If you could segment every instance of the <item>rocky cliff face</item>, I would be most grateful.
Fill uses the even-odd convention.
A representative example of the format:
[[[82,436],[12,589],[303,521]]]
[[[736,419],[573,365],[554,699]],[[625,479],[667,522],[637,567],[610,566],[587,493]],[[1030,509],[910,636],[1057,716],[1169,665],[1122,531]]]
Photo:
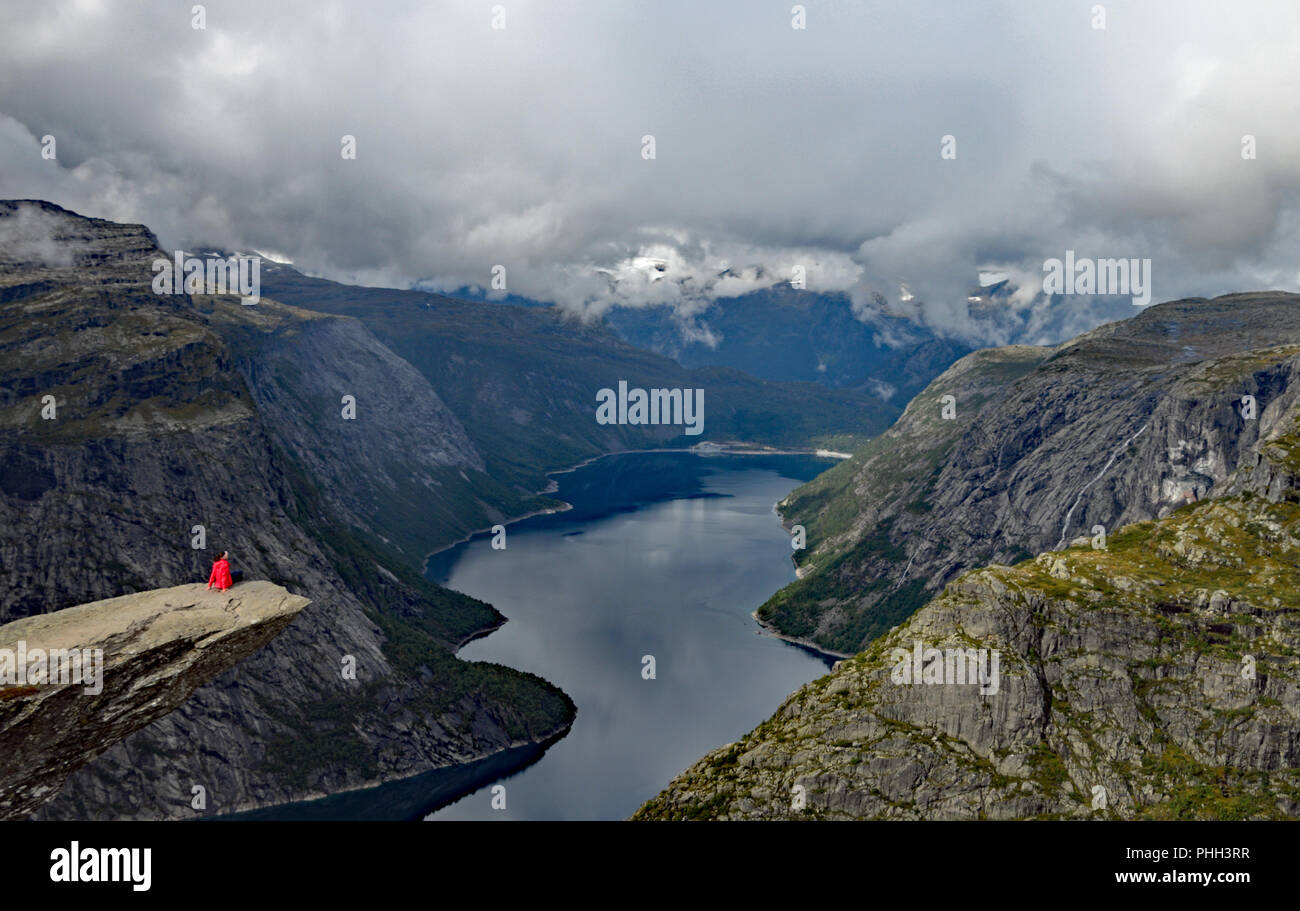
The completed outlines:
[[[314,602],[283,635],[238,667],[198,689],[179,709],[123,741],[74,775],[40,814],[48,818],[155,818],[194,815],[189,802],[192,785],[203,784],[208,794],[207,814],[267,805],[380,782],[471,759],[562,732],[573,716],[572,702],[541,679],[493,665],[459,662],[454,645],[502,621],[490,606],[428,584],[383,536],[386,526],[375,505],[396,486],[425,489],[435,505],[437,472],[465,472],[471,478],[478,461],[462,430],[432,390],[353,322],[262,304],[248,308],[237,297],[158,296],[152,292],[150,261],[161,254],[147,229],[81,218],[43,202],[0,204],[0,618],[14,619],[132,592],[206,579],[212,552],[227,548],[249,579],[268,579]],[[419,448],[406,451],[399,465],[379,448],[388,438],[366,418],[387,415],[389,432],[406,434]],[[321,445],[346,462],[320,480],[310,476]],[[414,430],[392,425],[401,403],[427,425]],[[342,422],[339,396],[357,396],[357,422]],[[308,338],[296,363],[284,349],[294,334]]]
[[[915,611],[961,572],[992,562],[1012,562],[1061,546],[1099,524],[1110,532],[1127,523],[1164,516],[1186,502],[1211,497],[1296,401],[1295,353],[1300,342],[1300,296],[1264,292],[1158,305],[1125,322],[1109,324],[1054,349],[1017,346],[976,352],[959,361],[913,400],[895,426],[838,467],[793,493],[780,507],[786,523],[806,526],[810,549],[797,555],[801,578],[761,607],[759,617],[785,633],[851,655]],[[1256,414],[1245,418],[1243,396],[1254,397]]]
[[[0,627],[0,653],[17,664],[20,647],[22,656],[42,656],[21,674],[14,667],[14,685],[0,686],[0,819],[25,818],[58,791],[67,776],[128,735],[173,711],[194,691],[265,645],[284,629],[309,602],[267,582],[247,582],[220,593],[195,584],[132,594],[22,619]],[[44,663],[52,651],[75,653],[77,663],[64,672],[62,655],[52,672]],[[32,672],[39,667],[40,679],[33,682]]]
[[[914,616],[788,699],[775,715],[741,740],[704,757],[640,810],[638,818],[757,818],[1010,819],[1067,817],[1218,819],[1295,818],[1300,808],[1300,409],[1276,399],[1261,441],[1242,450],[1225,438],[1207,452],[1232,453],[1238,469],[1216,484],[1223,496],[1177,507],[1164,518],[1128,525],[1096,543],[1086,538],[1013,567],[996,566],[963,574]],[[1271,352],[1252,362],[1250,376],[1290,377],[1298,358]],[[1159,488],[1143,488],[1137,495],[1158,503]]]
[[[293,457],[299,470],[314,481],[329,507],[349,526],[364,529],[387,543],[410,564],[419,566],[433,545],[458,538],[503,518],[502,504],[512,504],[518,494],[502,494],[486,471],[483,456],[433,387],[419,372],[379,342],[358,319],[329,317],[269,301],[252,309],[213,297],[197,299],[197,307],[229,343],[257,410],[274,430],[283,451]]]

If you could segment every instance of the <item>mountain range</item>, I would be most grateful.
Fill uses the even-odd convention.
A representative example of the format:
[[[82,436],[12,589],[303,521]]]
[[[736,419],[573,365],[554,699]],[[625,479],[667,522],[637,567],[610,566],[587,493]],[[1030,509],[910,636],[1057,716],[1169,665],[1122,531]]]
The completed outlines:
[[[611,328],[630,343],[670,357],[687,366],[729,366],[766,379],[820,383],[833,388],[859,390],[890,404],[895,413],[933,378],[972,349],[971,342],[940,336],[930,329],[901,315],[876,314],[874,320],[864,321],[855,313],[848,295],[815,293],[783,284],[737,297],[716,300],[686,321],[668,306],[614,308],[604,317]]]
[[[5,800],[40,818],[191,818],[194,785],[209,794],[205,814],[220,815],[376,785],[542,746],[567,732],[579,707],[546,680],[499,665],[457,659],[458,647],[506,622],[494,606],[432,584],[421,574],[428,555],[493,525],[558,508],[549,474],[610,452],[717,444],[757,450],[832,448],[853,454],[777,504],[783,523],[806,531],[794,581],[757,608],[758,621],[783,637],[844,657],[831,673],[794,693],[769,721],[696,763],[641,809],[638,818],[1263,818],[1300,813],[1300,639],[1296,543],[1300,538],[1300,295],[1266,291],[1162,303],[1054,346],[1015,345],[975,350],[910,329],[906,344],[886,345],[840,301],[781,288],[715,304],[709,318],[723,340],[705,350],[672,342],[669,312],[621,311],[606,321],[583,321],[557,308],[462,300],[424,291],[350,287],[264,260],[259,303],[217,293],[155,294],[152,263],[171,257],[147,228],[83,217],[40,200],[0,202],[0,621],[12,625],[78,605],[202,581],[215,550],[230,550],[243,570],[292,596],[295,614],[188,686],[197,690],[162,718],[115,689],[122,716],[107,750],[84,750],[59,793],[45,793],[72,768],[30,771],[32,787]],[[620,385],[705,391],[705,430],[596,421],[597,392]],[[948,662],[997,655],[996,676],[953,680]],[[8,731],[30,694],[6,691]]]
[[[849,390],[763,381],[726,368],[691,370],[556,312],[465,302],[423,293],[349,287],[267,264],[258,305],[246,306],[233,294],[154,294],[152,263],[171,256],[146,227],[85,218],[43,201],[0,201],[0,555],[0,620],[11,621],[87,602],[206,579],[213,552],[226,548],[250,578],[266,579],[312,601],[269,645],[196,691],[179,709],[132,735],[83,768],[38,813],[45,818],[167,818],[192,816],[191,787],[205,786],[209,813],[220,814],[363,787],[546,742],[567,730],[576,708],[566,695],[534,675],[454,657],[457,647],[505,622],[494,607],[426,582],[420,572],[427,554],[488,526],[561,504],[546,496],[548,473],[607,452],[711,441],[802,448],[867,439],[890,420],[882,402]],[[595,392],[621,380],[648,387],[703,388],[707,399],[705,434],[690,438],[673,426],[598,425]]]
[[[890,430],[780,504],[786,520],[808,523],[810,547],[798,555],[802,577],[765,604],[758,615],[787,634],[853,655],[791,696],[769,720],[693,765],[636,814],[647,819],[883,818],[887,819],[1066,818],[1232,819],[1293,818],[1300,810],[1300,605],[1296,601],[1300,563],[1300,296],[1273,292],[1168,302],[1054,348],[1013,347],[972,353],[933,381]]]
[[[993,562],[1011,563],[1060,547],[1099,524],[1110,531],[1136,521],[1161,517],[1182,504],[1211,495],[1285,409],[1294,391],[1288,362],[1273,349],[1300,343],[1300,297],[1283,293],[1256,293],[1166,303],[1146,309],[1132,319],[1107,324],[1056,347],[1013,346],[979,350],[956,362],[912,401],[895,424],[848,459],[790,494],[779,506],[785,522],[806,527],[808,547],[794,555],[802,577],[761,606],[758,616],[784,633],[841,653],[855,653],[920,607],[960,573]],[[1258,415],[1248,420],[1242,416],[1242,397],[1253,396]]]

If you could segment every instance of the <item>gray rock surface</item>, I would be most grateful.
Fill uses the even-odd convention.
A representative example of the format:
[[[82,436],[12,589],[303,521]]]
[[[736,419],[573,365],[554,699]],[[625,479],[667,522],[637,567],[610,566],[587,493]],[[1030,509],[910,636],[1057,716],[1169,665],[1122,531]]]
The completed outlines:
[[[1227,819],[1296,818],[1300,806],[1300,490],[1289,486],[1280,497],[1232,496],[1183,507],[1164,519],[1127,526],[1099,550],[1086,543],[1011,567],[992,567],[963,574],[911,619],[789,698],[769,721],[693,765],[636,814],[646,819],[967,819],[1082,818]],[[1292,463],[1298,454],[1293,411],[1289,432],[1269,447],[1274,457]],[[956,658],[985,649],[982,679]],[[918,643],[923,670],[914,675]]]
[[[920,430],[932,403],[915,400],[894,432],[910,468],[869,478],[860,464],[845,472],[867,487],[897,484],[894,503],[927,491],[934,508],[905,521],[908,545],[920,534],[940,556],[909,556],[888,539],[864,539],[881,556],[876,571],[894,574],[903,560],[953,578],[919,611],[871,639],[865,650],[791,696],[769,721],[693,765],[636,814],[651,819],[844,818],[922,819],[1047,818],[1263,819],[1300,817],[1300,397],[1296,393],[1300,354],[1294,346],[1268,344],[1287,337],[1295,300],[1273,296],[1262,307],[1277,318],[1275,331],[1264,331],[1250,295],[1171,309],[1175,326],[1186,310],[1207,306],[1220,335],[1201,340],[1211,358],[1170,364],[1154,344],[1138,356],[1127,342],[1107,377],[1096,362],[1115,340],[1134,336],[1109,326],[1043,361],[1041,351],[991,351],[967,359],[944,379],[948,389],[972,389],[964,370],[985,377],[1011,360],[1022,377],[977,407],[980,428]],[[997,552],[1004,521],[1024,530],[1045,519],[1038,496],[1066,507],[1056,527],[1021,539],[1044,552],[1029,560],[960,573],[973,554]],[[995,687],[972,686],[970,666],[956,661],[969,650],[1000,658]],[[1042,372],[1064,355],[1082,357],[1097,373],[1063,369],[1054,381]],[[1131,515],[1141,521],[1107,525],[1105,540],[1072,533],[1106,517]],[[846,618],[850,608],[827,598],[823,618]],[[1256,396],[1258,414],[1243,417],[1240,396]],[[894,504],[868,500],[863,511],[878,514]],[[881,466],[884,450],[873,450],[861,461]],[[1016,457],[998,463],[999,438]],[[1098,438],[1122,440],[1108,457]],[[1195,499],[1176,496],[1184,484],[1200,491]],[[1234,351],[1251,340],[1266,344],[1256,350]],[[962,481],[966,470],[989,487]]]
[[[853,458],[791,494],[781,506],[784,521],[808,528],[809,549],[797,555],[803,577],[765,604],[758,615],[783,632],[850,655],[908,616],[963,571],[993,562],[1010,563],[1061,546],[1101,525],[1110,532],[1128,523],[1164,516],[1182,504],[1212,496],[1296,402],[1300,339],[1300,296],[1271,292],[1157,304],[1130,320],[1106,325],[1054,349],[1017,346],[975,352],[959,361],[913,400],[893,428],[855,453]],[[1244,419],[1240,400],[1248,394],[1256,399],[1256,419]],[[954,418],[943,419],[944,396],[953,396]]]
[[[14,685],[0,687],[0,819],[24,818],[55,794],[67,776],[128,735],[174,710],[195,690],[262,647],[285,628],[309,602],[266,581],[250,581],[221,592],[193,584],[127,595],[18,620],[0,627],[0,649],[17,656],[20,641],[26,655],[47,654],[52,650],[92,653],[79,675],[51,673],[43,666],[39,681],[24,673]]]

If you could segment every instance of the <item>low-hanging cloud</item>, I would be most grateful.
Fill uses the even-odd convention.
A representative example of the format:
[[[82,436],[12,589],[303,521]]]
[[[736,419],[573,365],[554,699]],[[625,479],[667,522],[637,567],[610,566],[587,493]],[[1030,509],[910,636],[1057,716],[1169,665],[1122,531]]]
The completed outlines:
[[[811,290],[848,293],[863,320],[900,312],[939,332],[993,341],[1049,341],[1127,312],[1112,299],[1044,300],[1041,263],[1070,249],[1082,256],[1151,258],[1155,301],[1260,288],[1300,289],[1300,8],[1288,0],[1222,3],[1175,0],[1105,2],[1105,28],[1095,28],[1094,3],[805,3],[807,28],[793,29],[789,4],[660,2],[652,3],[301,3],[209,2],[205,29],[193,29],[191,4],[67,2],[5,4],[0,14],[0,197],[42,197],[89,215],[148,224],[170,248],[205,245],[281,252],[309,273],[372,284],[489,288],[494,266],[505,266],[509,292],[595,315],[617,305],[670,304],[686,324],[712,301],[789,280],[799,265]],[[994,317],[972,315],[969,298],[981,272],[1010,276]],[[344,135],[356,138],[356,160],[339,155]],[[57,159],[41,158],[44,136],[56,138]],[[655,158],[642,157],[646,135],[654,136]]]

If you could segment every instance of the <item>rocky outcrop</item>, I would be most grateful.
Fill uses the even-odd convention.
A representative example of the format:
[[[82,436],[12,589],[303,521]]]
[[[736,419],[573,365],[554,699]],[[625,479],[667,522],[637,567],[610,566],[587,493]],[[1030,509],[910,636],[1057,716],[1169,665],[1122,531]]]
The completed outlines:
[[[975,352],[955,364],[912,401],[896,425],[836,468],[794,492],[780,507],[785,522],[806,526],[810,548],[796,555],[802,576],[759,610],[759,618],[787,634],[850,655],[910,615],[962,572],[994,562],[1011,563],[1064,545],[1079,535],[1163,516],[1184,504],[1220,494],[1236,468],[1255,457],[1255,443],[1274,432],[1300,394],[1300,296],[1275,292],[1173,302],[1151,307],[1133,319],[1101,327],[1057,348],[1011,347]],[[1255,403],[1249,417],[1242,401],[1248,395]]]
[[[11,685],[0,684],[0,819],[24,818],[56,793],[67,776],[119,741],[177,708],[196,689],[257,651],[288,626],[309,601],[268,582],[251,580],[219,593],[199,583],[131,594],[18,620],[0,627],[0,674],[12,672]],[[52,651],[61,655],[54,671],[46,664]]]

